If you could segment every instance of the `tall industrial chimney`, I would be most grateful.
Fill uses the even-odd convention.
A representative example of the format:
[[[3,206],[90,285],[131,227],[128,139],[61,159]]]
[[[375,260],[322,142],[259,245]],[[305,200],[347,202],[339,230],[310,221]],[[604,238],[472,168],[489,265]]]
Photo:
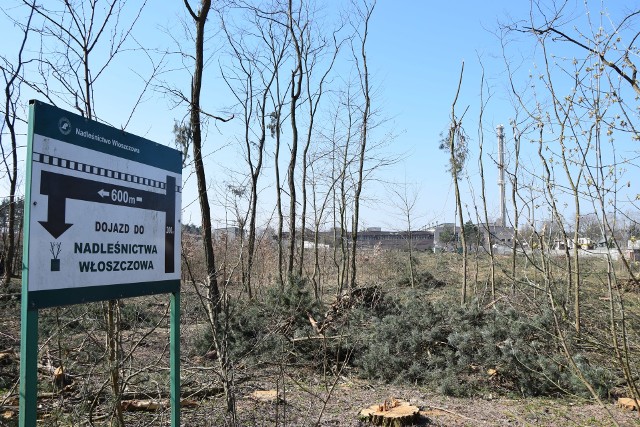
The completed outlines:
[[[500,216],[498,221],[498,225],[502,226],[506,226],[506,215],[505,192],[504,167],[504,126],[500,124],[496,127],[498,140],[498,167],[499,175],[498,179],[499,193],[499,202]]]

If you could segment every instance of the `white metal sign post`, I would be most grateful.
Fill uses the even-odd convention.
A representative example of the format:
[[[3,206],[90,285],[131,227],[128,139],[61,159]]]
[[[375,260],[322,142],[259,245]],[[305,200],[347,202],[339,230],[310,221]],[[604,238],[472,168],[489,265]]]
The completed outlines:
[[[20,426],[36,426],[38,309],[48,307],[171,292],[171,369],[172,425],[179,426],[179,309],[180,271],[181,152],[37,101],[30,101],[23,266],[20,407]]]

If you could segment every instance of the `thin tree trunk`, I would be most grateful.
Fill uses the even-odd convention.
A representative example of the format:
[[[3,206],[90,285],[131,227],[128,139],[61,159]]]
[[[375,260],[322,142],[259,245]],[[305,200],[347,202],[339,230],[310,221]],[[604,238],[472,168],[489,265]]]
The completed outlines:
[[[125,426],[124,418],[121,403],[120,405],[121,393],[121,380],[120,376],[121,360],[119,352],[120,335],[119,322],[119,309],[117,300],[109,300],[107,306],[107,340],[110,380],[114,399],[115,425],[121,427]]]
[[[344,147],[342,154],[339,177],[340,185],[340,198],[338,201],[339,227],[339,234],[336,238],[337,232],[334,228],[334,240],[339,240],[335,247],[340,247],[340,258],[336,257],[336,252],[334,249],[334,259],[337,265],[338,296],[342,293],[348,277],[349,259],[347,227],[347,207],[348,199],[346,178],[347,180],[349,165],[349,150],[351,142],[353,129],[353,114],[351,102],[351,96],[349,92],[346,94],[347,124],[347,133]]]
[[[224,305],[219,291],[211,226],[211,216],[202,153],[201,108],[201,94],[204,63],[204,37],[206,21],[211,8],[211,0],[202,0],[197,15],[192,9],[187,0],[184,0],[185,5],[196,24],[195,59],[190,105],[190,124],[192,135],[194,166],[196,175],[202,224],[203,245],[205,254],[206,282],[207,290],[206,305],[210,323],[216,347],[220,353],[219,357],[223,387],[225,394],[227,412],[235,416],[235,398],[230,381],[232,377],[227,360],[225,337],[221,343],[219,333],[220,327],[219,314]]]
[[[208,291],[209,310],[216,313],[219,309],[220,292],[218,287],[211,223],[211,217],[206,179],[202,154],[202,138],[200,108],[200,102],[204,61],[204,34],[207,17],[211,7],[211,0],[202,0],[197,16],[191,9],[187,1],[184,0],[196,24],[195,57],[195,66],[193,75],[190,106],[190,125],[192,132],[193,153],[202,225],[203,246],[205,257],[205,264],[207,275],[206,279]]]
[[[480,103],[481,106],[479,120],[479,150],[478,159],[481,187],[481,196],[484,218],[484,228],[487,234],[488,247],[490,258],[490,284],[492,300],[495,300],[496,296],[495,281],[495,259],[493,249],[493,244],[492,233],[489,224],[489,219],[487,206],[486,189],[484,174],[483,155],[483,134],[482,130],[484,109],[484,67],[481,78]]]
[[[280,147],[281,143],[280,116],[282,109],[282,104],[279,102],[276,111],[276,125],[275,136],[276,138],[274,160],[274,168],[276,184],[276,199],[278,219],[277,237],[278,253],[278,268],[279,282],[281,286],[284,286],[284,267],[283,240],[284,218],[282,203],[282,191],[280,175],[279,160]],[[276,92],[278,103],[280,99],[280,95],[279,83],[277,79],[276,84]]]
[[[290,160],[288,168],[288,181],[290,201],[289,212],[289,248],[287,272],[290,279],[292,277],[294,270],[296,235],[296,192],[295,173],[296,169],[299,135],[298,137],[297,110],[297,102],[300,96],[303,76],[302,62],[303,38],[303,34],[298,38],[294,29],[293,4],[292,0],[289,0],[289,6],[288,11],[289,17],[288,26],[295,49],[295,67],[291,75],[290,110],[290,119],[292,134]],[[296,272],[301,277],[302,261],[300,259],[300,264]],[[304,230],[300,231],[304,234]]]
[[[362,94],[364,98],[364,107],[362,111],[362,118],[360,140],[360,147],[358,163],[358,177],[355,190],[351,240],[351,266],[350,270],[351,278],[349,285],[352,288],[356,286],[357,276],[356,261],[358,232],[361,194],[363,186],[364,174],[365,155],[367,151],[369,124],[371,113],[371,91],[369,79],[366,45],[368,35],[369,23],[375,6],[375,2],[370,5],[366,5],[363,33],[360,39],[360,58],[363,65],[358,69]]]
[[[284,220],[282,205],[282,193],[279,178],[279,166],[277,166],[279,156],[280,138],[279,135],[277,138],[275,154],[275,160],[276,164],[275,171],[277,183],[277,200],[278,222],[277,236],[278,254],[278,264],[279,282],[283,287],[284,283],[284,261],[283,246],[282,242],[283,238]]]
[[[18,53],[16,68],[7,76],[5,68],[3,71],[6,83],[5,90],[4,120],[9,132],[9,136],[11,144],[11,152],[10,154],[11,162],[10,166],[6,164],[6,154],[2,145],[2,153],[6,168],[9,181],[8,220],[7,238],[8,238],[3,259],[4,275],[2,279],[3,285],[7,289],[14,272],[14,262],[16,241],[15,238],[16,227],[15,223],[16,219],[16,192],[18,172],[17,143],[17,138],[15,126],[16,116],[16,105],[18,101],[14,95],[19,93],[19,87],[16,87],[15,83],[21,72],[23,63],[22,56],[27,40],[34,11],[32,7],[24,31],[24,35]]]
[[[512,292],[514,295],[517,281],[516,274],[517,248],[517,243],[519,239],[518,231],[519,225],[519,213],[517,201],[518,178],[520,155],[520,136],[518,135],[514,123],[513,128],[515,151],[515,160],[514,171],[512,177],[512,200],[514,212],[513,226],[514,234],[512,244]]]
[[[308,165],[308,154],[311,146],[316,114],[323,92],[324,82],[332,69],[339,51],[339,45],[336,44],[332,59],[329,65],[322,76],[318,84],[315,99],[311,89],[311,77],[314,70],[318,53],[315,49],[312,56],[309,48],[305,51],[304,64],[304,69],[306,93],[309,111],[309,122],[307,130],[306,140],[303,151],[302,159],[303,163],[302,168],[302,199],[301,203],[302,207],[301,216],[301,226],[303,235],[302,240],[304,240],[306,230],[307,208],[307,187]],[[299,270],[299,275],[301,275],[304,262],[305,245],[301,243],[300,252],[300,258],[301,262]],[[314,259],[317,259],[318,248],[316,238],[314,238]],[[314,261],[314,271],[313,276],[316,277],[315,268],[316,265]],[[315,235],[317,235],[317,226]],[[324,50],[324,45],[321,49]]]
[[[461,166],[456,158],[455,149],[456,138],[461,125],[457,119],[455,113],[455,108],[461,87],[464,69],[464,61],[461,68],[458,86],[451,110],[451,123],[449,133],[449,144],[450,156],[453,179],[458,220],[460,227],[460,233],[462,241],[463,257],[462,289],[461,290],[461,303],[466,305],[467,299],[467,249],[461,200],[458,180],[458,176],[460,172]]]
[[[413,262],[413,247],[412,234],[413,236],[411,225],[410,212],[407,208],[407,214],[408,236],[408,260],[409,264],[410,282],[411,288],[414,288],[415,284],[415,276]]]

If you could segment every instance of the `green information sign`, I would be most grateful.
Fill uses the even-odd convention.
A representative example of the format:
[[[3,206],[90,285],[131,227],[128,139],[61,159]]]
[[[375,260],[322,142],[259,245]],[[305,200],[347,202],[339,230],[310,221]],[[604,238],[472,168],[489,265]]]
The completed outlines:
[[[38,309],[56,306],[171,292],[171,349],[172,425],[179,426],[179,306],[180,272],[181,152],[38,101],[30,101],[30,109],[27,152],[22,300],[21,381],[20,390],[20,426],[36,426],[37,370],[37,339]]]

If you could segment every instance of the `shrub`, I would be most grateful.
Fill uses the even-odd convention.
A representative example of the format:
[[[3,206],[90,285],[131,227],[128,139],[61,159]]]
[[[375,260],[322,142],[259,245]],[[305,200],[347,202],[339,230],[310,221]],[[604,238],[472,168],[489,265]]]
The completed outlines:
[[[391,382],[414,382],[433,385],[443,393],[454,395],[473,395],[488,389],[500,392],[516,392],[524,396],[571,394],[588,395],[584,386],[571,370],[553,332],[555,329],[551,312],[547,311],[528,317],[512,309],[483,310],[475,304],[461,307],[423,301],[414,293],[408,293],[396,312],[372,321],[367,334],[368,344],[360,355],[356,353],[353,363],[360,368],[363,377]],[[599,392],[604,396],[613,385],[614,373],[604,368],[592,368],[586,355],[573,350],[577,364]],[[573,342],[572,329],[568,324],[564,333],[569,343]]]
[[[487,391],[528,396],[570,394],[587,395],[587,390],[569,367],[555,335],[555,322],[552,313],[541,303],[539,309],[529,314],[496,304],[487,310],[475,302],[462,307],[442,301],[431,302],[423,290],[406,288],[385,294],[380,287],[357,288],[326,311],[312,296],[307,281],[292,280],[284,286],[271,289],[263,301],[232,301],[229,309],[228,326],[228,343],[233,363],[249,360],[257,364],[276,361],[304,363],[308,366],[326,369],[328,363],[352,365],[365,378],[385,381],[429,385],[445,394],[459,396],[473,396]],[[613,385],[614,372],[605,367],[594,368],[587,354],[581,353],[571,347],[575,362],[600,394],[606,395]],[[322,325],[326,340],[320,339],[309,323],[308,313]],[[202,353],[211,347],[211,335],[208,329],[201,340]],[[570,345],[575,341],[572,325],[566,324],[563,333]]]
[[[267,361],[282,360],[283,354],[304,357],[306,353],[302,352],[297,353],[292,338],[314,334],[308,321],[307,313],[317,316],[320,308],[310,291],[307,281],[294,278],[287,282],[284,287],[277,286],[269,289],[264,301],[250,300],[233,300],[229,301],[228,318],[223,314],[220,321],[220,325],[226,325],[227,340],[230,356],[235,362],[248,359],[256,363]],[[198,350],[201,354],[211,349],[213,342],[211,328],[207,327],[196,344]]]
[[[447,284],[443,281],[436,279],[431,272],[427,271],[416,272],[414,279],[414,287],[422,289],[434,289],[441,288]],[[410,276],[404,276],[398,281],[398,285],[404,287],[411,286]]]

